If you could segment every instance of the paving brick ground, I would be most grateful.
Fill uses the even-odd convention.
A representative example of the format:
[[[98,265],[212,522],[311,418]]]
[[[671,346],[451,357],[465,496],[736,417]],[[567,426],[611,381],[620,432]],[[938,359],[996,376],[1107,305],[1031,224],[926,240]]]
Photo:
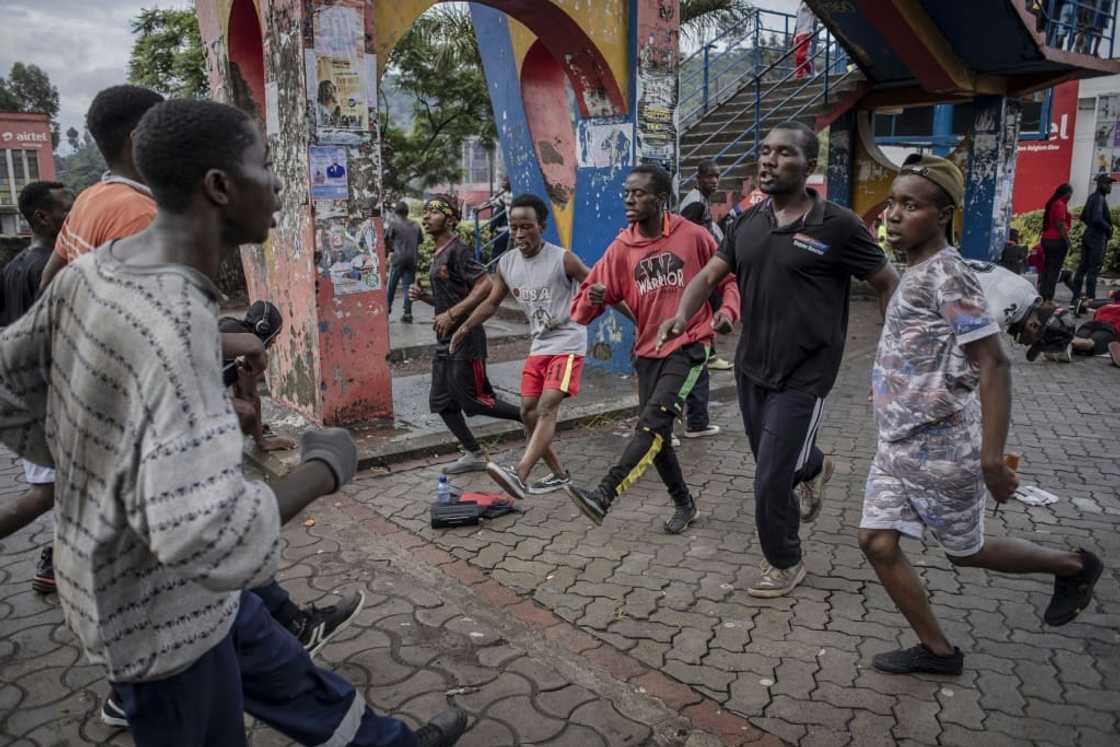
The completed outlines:
[[[854,341],[832,399],[819,442],[838,462],[829,500],[817,522],[803,531],[810,577],[792,596],[777,600],[752,600],[744,591],[762,559],[755,536],[750,481],[754,468],[733,402],[715,403],[712,414],[725,431],[718,439],[684,442],[681,459],[702,507],[702,518],[682,537],[661,533],[669,502],[653,474],[631,490],[601,528],[592,528],[561,494],[532,498],[525,515],[500,518],[485,527],[435,531],[427,527],[427,508],[437,475],[436,464],[415,462],[368,474],[315,507],[316,528],[287,530],[285,582],[301,602],[329,598],[330,592],[364,583],[371,600],[359,626],[324,651],[324,660],[358,682],[370,702],[417,720],[455,701],[478,719],[464,745],[549,744],[735,744],[783,740],[802,745],[1116,744],[1120,703],[1120,468],[1115,447],[1120,371],[1099,359],[1029,365],[1016,353],[1012,448],[1023,453],[1022,478],[1064,497],[1044,509],[1012,503],[988,518],[989,533],[1025,537],[1056,547],[1086,547],[1103,555],[1107,567],[1093,607],[1066,628],[1047,629],[1040,619],[1051,588],[1047,579],[954,569],[932,545],[909,541],[904,545],[933,594],[933,603],[949,634],[968,655],[960,678],[887,677],[868,668],[874,653],[914,641],[856,546],[863,482],[874,447],[874,429],[866,398],[870,360],[867,335]],[[20,744],[98,743],[112,735],[92,719],[103,688],[96,671],[82,663],[54,605],[32,595],[27,584],[45,530],[39,524],[0,547],[0,740],[24,737]],[[582,476],[599,477],[625,442],[626,423],[564,434],[558,452]],[[455,484],[491,490],[485,476],[472,476]],[[283,743],[266,729],[255,729],[256,744]]]

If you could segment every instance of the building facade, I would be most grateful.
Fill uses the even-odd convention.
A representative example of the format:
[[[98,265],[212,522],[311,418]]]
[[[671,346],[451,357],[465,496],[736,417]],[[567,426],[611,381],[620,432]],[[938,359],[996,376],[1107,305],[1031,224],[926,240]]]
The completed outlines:
[[[48,115],[40,113],[24,113],[0,112],[0,235],[20,235],[30,233],[29,228],[18,212],[18,195],[27,183],[38,180],[53,180],[55,176],[50,122]]]

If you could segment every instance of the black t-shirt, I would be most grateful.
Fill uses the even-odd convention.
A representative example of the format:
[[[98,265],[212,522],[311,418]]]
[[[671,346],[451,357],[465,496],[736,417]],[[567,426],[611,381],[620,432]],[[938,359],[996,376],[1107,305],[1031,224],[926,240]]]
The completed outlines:
[[[739,216],[717,254],[730,265],[740,288],[742,329],[736,355],[736,370],[760,386],[775,389],[793,389],[824,398],[835,381],[845,344],[851,277],[866,278],[878,271],[888,261],[861,220],[850,210],[824,200],[810,189],[814,204],[798,223],[779,227],[769,198]]]
[[[466,298],[478,280],[485,272],[485,268],[476,260],[473,249],[461,242],[458,238],[454,238],[437,254],[432,257],[430,272],[431,294],[436,315],[443,313]],[[481,325],[472,330],[454,354],[454,358],[473,359],[486,358],[486,335]],[[443,350],[450,340],[450,334],[445,337],[438,337],[437,341]],[[457,321],[461,324],[467,317],[463,314]]]
[[[2,287],[3,297],[0,306],[0,327],[7,326],[15,322],[30,309],[37,297],[42,273],[53,251],[52,247],[42,246],[29,246],[20,252],[4,266]]]

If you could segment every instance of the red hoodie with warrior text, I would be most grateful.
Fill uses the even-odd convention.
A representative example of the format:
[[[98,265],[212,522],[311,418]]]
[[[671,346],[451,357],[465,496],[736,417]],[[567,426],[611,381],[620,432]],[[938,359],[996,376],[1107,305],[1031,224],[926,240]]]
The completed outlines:
[[[571,319],[582,324],[588,324],[603,312],[606,306],[624,301],[637,318],[637,333],[634,352],[638,357],[665,358],[677,349],[693,342],[710,340],[715,334],[710,324],[713,313],[707,302],[691,319],[685,332],[656,351],[657,335],[662,322],[675,316],[685,288],[715,254],[718,246],[707,230],[675,214],[665,216],[661,235],[652,239],[642,236],[635,223],[619,233],[582,284],[571,305]],[[728,275],[718,287],[723,299],[721,310],[733,322],[739,318],[740,298],[734,275]],[[606,288],[604,305],[593,305],[588,298],[588,288],[601,282]]]

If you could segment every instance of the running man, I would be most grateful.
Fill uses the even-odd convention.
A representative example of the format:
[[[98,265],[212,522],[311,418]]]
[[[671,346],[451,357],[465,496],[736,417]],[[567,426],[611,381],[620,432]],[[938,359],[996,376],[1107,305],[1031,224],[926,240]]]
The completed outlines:
[[[523,370],[521,388],[521,415],[529,435],[529,442],[517,465],[487,464],[487,473],[510,495],[523,499],[529,494],[544,494],[570,484],[570,474],[562,465],[551,446],[555,434],[560,406],[565,398],[578,395],[587,343],[587,327],[570,320],[570,306],[580,284],[591,271],[576,255],[542,239],[549,210],[540,197],[523,193],[512,200],[509,213],[509,229],[517,251],[504,253],[499,260],[489,296],[456,331],[451,340],[450,349],[453,355],[470,333],[494,315],[508,293],[521,304],[529,321],[532,339],[531,349]],[[542,457],[552,471],[547,477],[529,485],[529,474]],[[623,306],[619,312],[629,315]]]
[[[658,324],[676,310],[685,287],[716,252],[716,244],[706,230],[677,215],[665,212],[673,189],[669,173],[657,164],[646,163],[635,167],[626,179],[623,196],[628,227],[614,240],[583,282],[572,304],[571,315],[576,322],[587,325],[609,306],[624,301],[636,318],[635,369],[638,379],[640,415],[636,429],[618,462],[593,490],[572,484],[566,488],[575,505],[596,524],[601,524],[613,502],[653,464],[671,496],[675,509],[663,528],[672,535],[682,532],[697,516],[697,506],[687,486],[671,442],[673,424],[707,360],[709,343],[717,330],[727,331],[738,317],[739,293],[731,277],[721,283],[723,306],[713,313],[706,304],[699,304],[676,338],[665,346],[657,346]]]
[[[279,528],[320,496],[335,492],[353,477],[357,450],[344,429],[310,431],[302,438],[302,463],[272,487],[243,477],[242,434],[222,385],[215,278],[220,263],[242,244],[263,242],[275,220],[280,184],[272,172],[265,142],[249,114],[214,102],[179,100],[162,103],[147,112],[133,134],[136,160],[159,208],[149,229],[77,259],[18,322],[0,333],[0,439],[20,456],[56,466],[58,591],[65,618],[91,660],[106,667],[136,745],[245,745],[244,712],[249,712],[291,738],[307,744],[398,745],[451,745],[464,732],[466,715],[450,710],[416,732],[397,719],[376,716],[346,679],[314,665],[303,645],[268,615],[258,597],[244,591],[272,579],[280,557]]]
[[[737,280],[744,322],[736,356],[735,369],[740,408],[756,467],[754,486],[757,526],[764,558],[759,579],[746,589],[754,597],[777,597],[791,592],[805,577],[799,531],[801,521],[812,521],[818,516],[833,465],[814,444],[827,397],[837,376],[846,338],[851,277],[865,278],[878,290],[882,309],[897,283],[897,275],[859,217],[846,208],[825,200],[805,185],[817,162],[819,145],[815,132],[799,122],[786,122],[769,131],[760,148],[759,185],[769,197],[737,218],[715,258],[688,285],[674,319],[667,314],[658,342],[672,341],[687,330],[688,321],[705,303],[710,293],[733,272]]]
[[[1011,395],[1010,365],[1001,345],[998,325],[988,307],[979,281],[946,237],[956,210],[962,205],[965,188],[961,172],[951,161],[927,154],[903,167],[892,185],[886,216],[889,243],[907,256],[908,267],[888,308],[871,380],[880,442],[868,477],[858,541],[888,593],[920,639],[918,646],[875,655],[874,668],[890,673],[960,674],[964,653],[950,643],[936,620],[923,585],[899,546],[902,534],[920,539],[928,527],[954,565],[1020,574],[1045,573],[1055,576],[1054,594],[1043,617],[1047,624],[1057,626],[1070,622],[1089,604],[1103,565],[1094,553],[1051,550],[1020,539],[984,536],[983,517],[988,491],[999,504],[1008,500],[1019,484],[1016,475],[1005,463],[1004,452],[1010,417]]]
[[[433,325],[437,338],[437,348],[432,361],[432,378],[429,402],[431,412],[439,415],[459,441],[464,453],[458,460],[443,467],[442,472],[449,475],[485,470],[488,462],[463,415],[484,415],[501,419],[522,421],[519,408],[497,398],[486,374],[487,341],[483,326],[477,326],[464,336],[455,350],[450,351],[450,341],[456,330],[490,293],[492,281],[470,247],[460,241],[456,228],[460,215],[455,201],[449,196],[436,194],[425,203],[422,220],[425,231],[431,236],[435,245],[430,268],[430,292],[425,292],[416,284],[409,288],[410,299],[432,304],[436,314]]]

